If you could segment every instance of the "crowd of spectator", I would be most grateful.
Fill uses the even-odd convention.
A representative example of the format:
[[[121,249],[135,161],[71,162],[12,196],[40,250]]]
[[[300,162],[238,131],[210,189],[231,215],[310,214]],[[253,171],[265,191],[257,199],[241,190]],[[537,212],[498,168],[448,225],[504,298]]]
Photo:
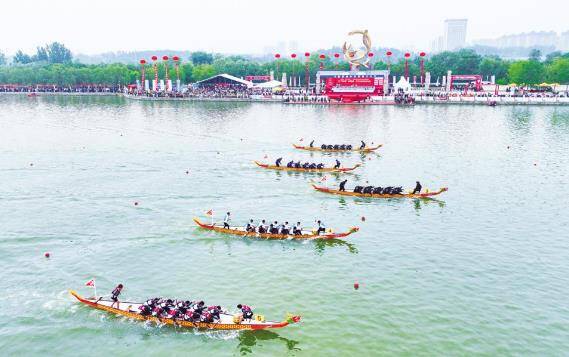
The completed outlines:
[[[0,84],[0,93],[19,93],[17,92],[24,93],[120,93],[122,90],[122,86],[116,85],[112,86],[104,85],[81,85],[69,86],[47,85],[16,85]]]

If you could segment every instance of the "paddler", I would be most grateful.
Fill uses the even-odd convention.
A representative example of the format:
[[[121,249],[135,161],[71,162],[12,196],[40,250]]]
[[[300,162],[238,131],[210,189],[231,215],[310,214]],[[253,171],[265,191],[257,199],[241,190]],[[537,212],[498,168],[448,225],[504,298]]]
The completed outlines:
[[[362,140],[361,143],[360,150],[363,150],[366,146],[365,142]]]
[[[123,284],[118,284],[112,292],[111,295],[111,300],[114,302],[111,304],[111,308],[113,307],[116,302],[117,305],[117,309],[119,308],[119,304],[118,297],[121,293],[123,288]]]
[[[228,229],[230,228],[229,223],[231,219],[230,214],[230,212],[227,212],[224,219],[223,226],[224,228]]]
[[[339,187],[339,191],[345,191],[345,184],[346,184],[348,180],[346,178],[345,180],[340,182]]]
[[[313,148],[314,140],[312,140],[309,145],[312,149]]]
[[[241,310],[244,319],[251,320],[253,316],[253,313],[252,308],[246,305],[239,304],[238,303],[237,308]]]
[[[258,228],[258,233],[265,233],[267,232],[267,228],[266,221],[264,219],[259,223]]]
[[[275,163],[276,167],[280,167],[280,165],[282,161],[282,157],[281,157],[277,159]]]
[[[419,181],[416,181],[416,185],[414,191],[413,190],[412,194],[420,194],[422,187]]]
[[[255,232],[255,227],[253,223],[253,219],[249,219],[251,220],[247,223],[246,227],[246,231],[249,232]]]
[[[294,235],[302,235],[302,229],[301,224],[302,223],[298,222],[294,225],[293,230]]]
[[[336,165],[334,167],[335,169],[339,169],[341,165],[340,161],[337,159],[336,160]]]

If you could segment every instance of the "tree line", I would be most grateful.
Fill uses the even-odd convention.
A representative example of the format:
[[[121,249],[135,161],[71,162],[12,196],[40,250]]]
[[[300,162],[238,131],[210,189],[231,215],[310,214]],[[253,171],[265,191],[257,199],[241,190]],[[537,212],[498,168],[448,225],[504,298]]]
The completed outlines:
[[[72,52],[62,44],[56,42],[38,48],[35,54],[27,54],[19,50],[9,65],[5,55],[0,52],[0,83],[29,85],[44,84],[70,85],[91,84],[123,85],[134,83],[140,78],[141,68],[140,64],[128,64],[122,63],[89,65],[73,62]],[[512,83],[533,85],[543,82],[569,84],[569,53],[554,52],[549,54],[544,58],[538,50],[532,51],[529,59],[512,61],[503,59],[497,56],[483,56],[470,49],[463,49],[453,52],[442,52],[425,58],[425,71],[430,72],[432,81],[443,78],[449,69],[454,74],[481,74],[484,79],[495,74],[497,83],[502,84]],[[304,84],[305,67],[308,63],[309,73],[313,81],[319,68],[349,70],[349,63],[333,57],[329,50],[324,59],[319,56],[322,51],[303,58],[282,58],[262,62],[239,56],[227,56],[203,52],[193,52],[189,57],[182,60],[177,69],[182,83],[192,83],[220,73],[226,73],[239,77],[250,75],[265,75],[273,71],[277,80],[281,78],[282,73],[301,78]],[[400,55],[389,64],[392,75],[403,76],[405,68],[405,59]],[[412,57],[408,62],[410,76],[420,77],[420,57]],[[372,68],[377,69],[386,69],[388,65],[386,61],[372,58]],[[146,63],[145,70],[147,79],[155,78],[152,63]],[[177,76],[173,61],[169,61],[169,77],[175,80]],[[161,60],[158,64],[159,78],[164,79],[165,70]]]

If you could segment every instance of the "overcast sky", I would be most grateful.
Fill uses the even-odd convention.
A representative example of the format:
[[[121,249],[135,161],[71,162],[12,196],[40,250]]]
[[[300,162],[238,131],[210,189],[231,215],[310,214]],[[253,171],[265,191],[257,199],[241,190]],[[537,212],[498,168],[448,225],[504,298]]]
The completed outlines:
[[[347,32],[354,29],[369,29],[374,46],[382,46],[413,50],[428,49],[431,40],[442,33],[443,21],[448,18],[469,18],[467,41],[535,30],[551,30],[560,32],[569,30],[569,0],[472,0],[468,1],[450,0],[415,0],[393,1],[367,0],[354,1],[320,0],[167,0],[163,1],[131,0],[3,0],[0,15],[0,51],[12,53],[19,49],[31,52],[39,45],[54,41],[64,42],[74,53],[94,54],[107,51],[156,49],[203,50],[225,53],[261,53],[268,47],[276,47],[280,41],[296,41],[301,51],[341,45]]]

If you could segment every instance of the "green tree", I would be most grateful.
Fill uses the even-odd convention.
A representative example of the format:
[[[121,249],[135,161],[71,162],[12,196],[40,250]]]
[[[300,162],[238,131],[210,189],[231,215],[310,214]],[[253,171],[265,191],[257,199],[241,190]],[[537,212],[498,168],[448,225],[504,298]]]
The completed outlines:
[[[46,48],[37,46],[36,53],[31,59],[32,59],[32,62],[47,62],[49,61],[49,57]]]
[[[480,63],[478,73],[484,76],[482,77],[495,75],[496,80],[506,80],[508,75],[508,63],[503,60],[497,56],[487,56],[482,59]]]
[[[217,74],[213,65],[209,64],[202,64],[200,65],[196,65],[193,69],[193,76],[195,81],[199,81],[210,77],[216,74]]]
[[[32,58],[28,55],[24,53],[20,50],[18,50],[15,55],[13,59],[14,64],[15,63],[22,64],[27,64],[32,62]]]
[[[560,57],[553,60],[552,63],[546,66],[546,77],[548,82],[561,83],[565,84],[569,83],[569,58]]]
[[[213,55],[205,52],[199,51],[191,54],[191,60],[194,65],[209,64],[213,63]]]
[[[5,54],[2,52],[0,52],[0,66],[2,66],[6,65],[7,61]]]
[[[513,82],[519,84],[525,84],[529,85],[538,84],[544,81],[545,76],[545,72],[543,64],[537,61],[533,60],[523,60],[514,62],[510,66],[508,71],[509,79]]]
[[[535,61],[540,61],[542,56],[542,54],[540,50],[538,49],[532,49],[529,54],[529,59]]]
[[[66,48],[63,44],[56,42],[47,45],[45,49],[48,59],[50,63],[70,63],[72,59],[72,55],[70,50]]]

